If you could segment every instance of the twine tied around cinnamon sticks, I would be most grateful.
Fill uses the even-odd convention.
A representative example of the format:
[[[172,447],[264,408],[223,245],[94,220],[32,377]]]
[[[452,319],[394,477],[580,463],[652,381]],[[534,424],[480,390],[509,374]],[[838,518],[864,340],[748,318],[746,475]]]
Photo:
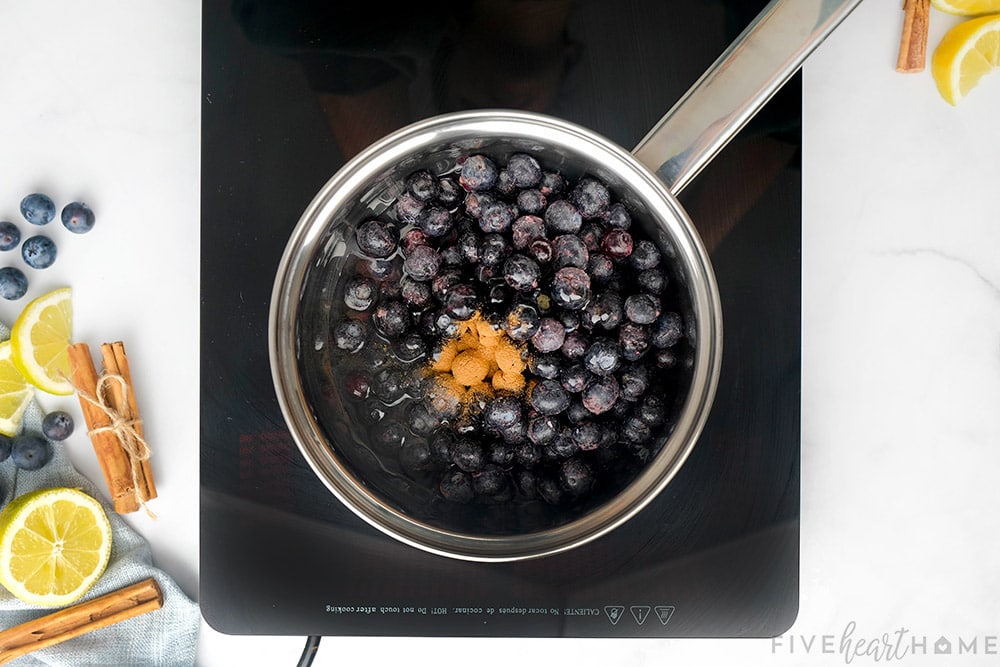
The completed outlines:
[[[79,343],[70,346],[69,353],[72,371],[72,383],[76,389],[92,443],[108,487],[116,513],[136,512],[140,507],[151,517],[156,518],[145,503],[157,495],[149,462],[152,451],[145,440],[123,342],[101,344],[104,371],[99,377],[87,344]]]

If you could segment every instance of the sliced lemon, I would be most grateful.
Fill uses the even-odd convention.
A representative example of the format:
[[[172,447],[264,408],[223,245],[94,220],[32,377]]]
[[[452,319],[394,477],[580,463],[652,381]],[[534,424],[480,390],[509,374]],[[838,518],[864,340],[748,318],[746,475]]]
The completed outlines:
[[[952,105],[956,105],[977,85],[981,78],[1000,65],[1000,15],[992,15],[964,21],[953,28],[944,36],[932,55],[931,64],[932,75],[943,98]]]
[[[13,437],[17,432],[22,416],[34,395],[34,386],[29,384],[20,371],[16,368],[11,359],[11,342],[7,340],[0,343],[0,434]]]
[[[103,574],[110,556],[112,538],[111,527],[104,509],[96,499],[81,491],[69,488],[50,488],[27,493],[12,500],[0,514],[0,583],[19,599],[38,606],[62,606],[70,604],[81,598]]]
[[[931,0],[932,6],[943,12],[958,15],[975,16],[1000,12],[1000,0]]]
[[[12,358],[13,363],[29,382],[48,393],[60,395],[71,395],[75,390],[70,380],[71,372],[68,349],[72,342],[72,305],[70,288],[59,288],[39,297],[28,304],[17,318],[11,330]]]

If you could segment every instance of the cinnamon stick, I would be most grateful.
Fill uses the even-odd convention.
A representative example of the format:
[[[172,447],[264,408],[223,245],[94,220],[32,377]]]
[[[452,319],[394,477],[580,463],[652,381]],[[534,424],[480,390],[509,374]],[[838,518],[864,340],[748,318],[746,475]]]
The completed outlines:
[[[122,376],[126,385],[123,393],[121,385],[113,383],[109,385],[113,407],[127,422],[132,423],[135,430],[142,439],[143,428],[138,409],[128,361],[122,341],[101,344],[101,349],[105,373]],[[138,484],[136,491],[142,501],[147,501],[157,496],[150,462],[148,458],[139,461],[137,478]]]
[[[926,65],[927,44],[928,38],[930,6],[930,0],[904,0],[904,19],[896,68],[899,73],[913,73],[923,71]]]
[[[109,430],[100,430],[112,427],[112,421],[109,415],[92,401],[97,399],[99,376],[90,353],[89,346],[85,343],[74,343],[68,350],[72,373],[72,381],[77,390],[81,408],[91,439],[99,463],[116,512],[121,513],[129,513],[139,510],[139,503],[132,477],[131,463],[117,436]]]
[[[163,607],[163,594],[155,579],[150,578],[140,582],[10,628],[0,633],[0,664],[5,664],[30,652],[51,646],[81,635]]]

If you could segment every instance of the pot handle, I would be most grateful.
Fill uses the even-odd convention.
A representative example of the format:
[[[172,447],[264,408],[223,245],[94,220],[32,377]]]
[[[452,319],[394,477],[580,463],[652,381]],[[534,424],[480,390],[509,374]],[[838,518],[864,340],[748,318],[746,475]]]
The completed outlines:
[[[801,66],[803,62],[837,25],[859,4],[861,0],[772,0],[753,21],[677,103],[658,122],[632,151],[636,158],[660,177],[675,197],[694,178]]]

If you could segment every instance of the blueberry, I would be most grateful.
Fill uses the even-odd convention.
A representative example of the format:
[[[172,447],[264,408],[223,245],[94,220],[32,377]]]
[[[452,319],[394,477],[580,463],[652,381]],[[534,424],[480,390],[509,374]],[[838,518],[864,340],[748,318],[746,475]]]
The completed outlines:
[[[539,238],[530,242],[528,246],[528,254],[540,264],[545,265],[550,263],[554,254],[554,250],[550,241],[543,238]]]
[[[399,453],[399,460],[404,469],[413,472],[427,470],[433,468],[433,459],[428,442],[420,438],[409,438],[403,444]]]
[[[506,168],[510,174],[517,188],[532,188],[539,184],[542,178],[542,172],[539,164],[535,158],[527,154],[521,153],[510,155]]]
[[[582,392],[591,378],[590,372],[581,364],[574,364],[562,372],[560,376],[560,382],[563,388],[568,392],[575,394]]]
[[[526,248],[532,241],[545,237],[545,224],[541,217],[531,214],[517,217],[511,224],[512,242],[515,248],[520,250]]]
[[[554,254],[552,263],[555,268],[573,267],[581,269],[587,269],[589,260],[589,252],[583,241],[577,235],[569,234],[562,234],[552,240]]]
[[[668,312],[661,315],[653,325],[651,329],[651,344],[658,348],[666,348],[674,346],[683,336],[683,321],[680,315],[675,312]]]
[[[602,239],[601,247],[605,254],[614,259],[623,259],[629,256],[633,250],[633,240],[630,233],[621,229],[611,229],[606,233]]]
[[[540,213],[545,209],[547,202],[547,198],[540,190],[529,188],[520,191],[516,198],[516,204],[518,209],[525,214],[536,214]]]
[[[501,395],[490,401],[483,413],[483,427],[494,433],[501,433],[521,422],[522,418],[521,402],[518,397],[511,395]]]
[[[665,421],[666,409],[664,400],[656,394],[651,393],[644,396],[636,408],[635,416],[647,424],[651,427],[656,427],[660,425]]]
[[[542,454],[540,446],[527,441],[515,446],[514,451],[514,459],[516,464],[528,469],[533,468],[541,459]]]
[[[0,434],[0,462],[7,460],[11,455],[13,440],[10,436]]]
[[[45,225],[52,221],[55,215],[56,209],[55,205],[52,199],[46,195],[41,193],[32,193],[23,198],[20,204],[20,210],[24,218],[30,223],[36,225]]]
[[[405,192],[400,195],[395,204],[395,210],[397,219],[406,224],[411,224],[415,223],[419,215],[427,204],[408,192]]]
[[[589,300],[591,295],[590,279],[587,273],[582,269],[574,267],[565,267],[558,270],[551,281],[551,295],[555,302],[564,308],[574,310],[584,308]]]
[[[540,318],[536,309],[532,305],[518,303],[512,306],[506,314],[503,327],[509,337],[517,342],[526,342],[537,332],[540,325]]]
[[[431,279],[430,285],[432,293],[440,300],[454,286],[462,282],[462,275],[459,271],[451,270],[446,270],[441,272],[436,276]]]
[[[549,443],[558,435],[560,427],[558,419],[554,416],[548,415],[542,415],[529,421],[526,434],[529,441],[535,445],[541,446]],[[519,459],[520,465],[525,465],[524,462]]]
[[[543,171],[541,180],[539,185],[539,189],[543,195],[559,195],[563,193],[567,186],[566,179],[557,172]]]
[[[0,251],[8,251],[14,249],[20,243],[21,235],[20,229],[12,222],[4,221],[0,223]]]
[[[56,441],[62,441],[68,438],[72,433],[74,429],[74,422],[72,416],[66,412],[57,410],[46,414],[41,425],[42,434],[51,440]]]
[[[641,271],[651,269],[659,265],[661,258],[661,253],[657,246],[651,241],[647,239],[642,239],[634,243],[634,247],[630,257],[630,261],[635,268]]]
[[[609,207],[606,219],[607,225],[611,227],[625,230],[629,229],[632,223],[631,216],[627,208],[621,202],[616,202]]]
[[[605,255],[601,253],[595,252],[589,254],[589,259],[587,267],[587,271],[593,281],[599,284],[603,284],[610,280],[614,274],[615,270],[613,262]],[[643,272],[647,274],[652,272]]]
[[[30,267],[34,269],[44,269],[50,267],[55,261],[57,254],[57,248],[54,242],[49,238],[43,235],[38,235],[26,239],[22,245],[21,251],[24,262]]]
[[[470,438],[459,438],[453,442],[450,451],[450,456],[452,463],[461,470],[468,472],[474,472],[481,469],[486,461],[486,453],[481,444]]]
[[[621,396],[628,401],[635,401],[643,397],[649,386],[650,379],[648,366],[644,364],[637,364],[633,363],[624,369],[619,376]]]
[[[457,437],[445,426],[440,426],[431,433],[428,439],[428,445],[432,455],[437,462],[444,463],[450,463],[450,454],[451,448]]]
[[[620,366],[622,361],[621,350],[616,343],[608,339],[598,339],[589,346],[583,358],[583,363],[588,370],[596,375],[609,375],[615,372]]]
[[[596,415],[600,415],[614,408],[620,395],[620,385],[613,375],[594,377],[582,393],[582,404],[587,410]]]
[[[481,215],[484,208],[495,201],[495,197],[487,192],[468,192],[464,199],[464,205],[467,214],[478,220]]]
[[[537,351],[542,353],[553,352],[560,349],[565,339],[565,330],[562,324],[558,320],[549,317],[545,317],[540,320],[538,329],[532,337],[531,340],[534,347]]]
[[[510,246],[503,235],[496,233],[491,233],[484,236],[478,250],[480,264],[487,267],[494,267],[499,266],[510,252]]]
[[[93,211],[85,204],[81,202],[71,202],[64,207],[61,213],[61,220],[64,227],[70,231],[77,234],[83,234],[88,232],[93,228],[95,221],[95,217]]]
[[[455,320],[460,321],[469,320],[479,307],[479,299],[474,286],[468,283],[461,283],[453,286],[447,293],[444,299],[444,312]]]
[[[28,281],[23,271],[15,267],[4,267],[0,269],[0,297],[9,300],[16,300],[24,296],[27,291],[28,285]]]
[[[477,191],[490,189],[496,183],[498,172],[496,165],[490,158],[478,154],[467,157],[462,164],[459,182],[466,191]]]
[[[518,292],[529,292],[538,288],[541,277],[541,269],[536,261],[525,255],[518,253],[514,253],[508,257],[504,264],[503,275],[505,282]]]
[[[377,370],[372,381],[372,391],[377,398],[386,404],[393,404],[403,398],[406,392],[406,383],[405,374],[397,367],[393,365],[387,365]]]
[[[623,305],[617,292],[608,290],[598,294],[588,303],[583,312],[584,321],[592,327],[597,327],[607,330],[615,329],[621,322],[623,315]]]
[[[352,353],[356,352],[362,348],[368,340],[368,327],[360,320],[351,319],[338,322],[333,328],[333,344],[337,346],[337,349]]]
[[[365,311],[373,305],[377,296],[377,290],[375,281],[363,276],[357,275],[350,279],[345,286],[344,295],[344,302],[347,307],[353,310],[360,311]]]
[[[41,468],[51,459],[52,449],[48,440],[38,434],[25,433],[14,437],[12,445],[11,459],[16,467],[23,470],[37,470]]]
[[[566,335],[561,350],[562,354],[567,358],[571,360],[581,359],[585,353],[589,343],[586,337],[579,331],[569,331]]]
[[[598,221],[591,220],[584,223],[577,234],[589,252],[597,252],[600,248],[601,241],[606,231],[605,227]]]
[[[577,423],[572,429],[572,437],[581,451],[592,451],[596,449],[600,446],[603,439],[604,429],[597,423],[592,421],[587,420]]]
[[[397,249],[399,236],[398,231],[392,224],[378,220],[368,220],[358,227],[356,234],[356,238],[359,249],[368,256],[376,258],[386,258],[392,255]]]
[[[500,467],[495,464],[489,463],[484,466],[482,470],[472,475],[472,481],[474,492],[481,497],[496,497],[504,493],[508,483],[507,476]]]
[[[547,503],[551,505],[558,505],[562,503],[564,499],[564,495],[557,480],[546,476],[537,478],[536,488],[538,495]]]
[[[623,358],[629,361],[635,361],[644,356],[650,347],[650,337],[646,327],[630,322],[626,322],[619,328],[619,344],[621,348]]]
[[[410,174],[405,181],[406,190],[414,197],[420,201],[427,202],[437,197],[439,193],[439,185],[437,179],[428,170],[419,170]]]
[[[437,275],[441,265],[441,258],[439,252],[434,248],[428,245],[416,247],[408,257],[403,261],[403,270],[414,279],[420,281],[425,281],[430,280]]]
[[[512,173],[506,168],[500,170],[494,188],[495,192],[506,198],[513,197],[518,188]]]
[[[475,497],[475,493],[470,476],[460,470],[449,470],[443,476],[439,484],[439,490],[442,497],[447,500],[455,503],[466,504],[472,501]]]
[[[454,245],[445,245],[439,249],[443,266],[452,267],[461,267],[464,263],[464,258],[461,249]]]
[[[584,218],[594,218],[606,213],[610,205],[610,193],[606,185],[594,178],[584,177],[579,181],[570,194],[570,198],[577,207]]]
[[[674,368],[677,364],[677,357],[671,349],[667,348],[655,350],[655,360],[658,368],[667,369]]]
[[[624,313],[627,319],[637,324],[650,324],[656,321],[660,314],[661,309],[660,302],[658,298],[649,294],[643,293],[630,295],[626,300],[624,306]]]
[[[479,250],[480,238],[475,232],[462,232],[456,241],[456,246],[459,250],[464,261],[469,264],[476,264],[479,260]]]
[[[423,338],[418,331],[415,330],[405,333],[396,340],[393,345],[393,350],[396,356],[401,360],[405,362],[413,361],[427,354],[427,346]]]
[[[430,434],[437,426],[437,420],[430,413],[426,407],[422,402],[412,402],[407,408],[405,413],[406,423],[411,433],[418,436],[425,436]]]
[[[570,396],[557,380],[544,379],[534,384],[529,393],[529,402],[533,408],[543,415],[555,415],[564,411],[570,405]]]
[[[456,179],[449,177],[443,177],[438,180],[438,188],[437,201],[447,208],[453,208],[459,205],[463,198],[463,192]]]
[[[553,379],[557,378],[562,370],[563,363],[558,355],[550,354],[537,354],[529,356],[528,367],[531,373],[539,377],[547,379]]]
[[[594,484],[594,474],[584,462],[577,458],[570,458],[564,462],[560,468],[559,481],[561,488],[574,496],[580,496],[585,494],[590,491]]]
[[[582,223],[582,219],[580,211],[570,202],[566,200],[557,200],[549,205],[546,209],[544,215],[545,224],[548,229],[556,233],[575,233],[580,230]]]
[[[416,280],[410,276],[403,276],[400,282],[400,297],[405,304],[416,310],[421,311],[429,307],[433,301],[432,287],[426,282],[421,282]]]
[[[435,205],[424,207],[417,216],[415,223],[428,237],[441,237],[446,235],[453,229],[454,221],[450,212],[446,209]]]
[[[632,416],[625,419],[621,427],[621,438],[627,442],[637,444],[641,444],[647,442],[652,436],[652,430],[651,426],[636,416]]]
[[[381,301],[372,312],[372,321],[377,331],[388,338],[394,338],[400,335],[408,329],[410,324],[410,315],[408,309],[401,301],[393,300]]]
[[[667,275],[661,270],[657,268],[640,271],[636,277],[636,281],[640,288],[650,294],[659,295],[664,292],[669,282]]]

